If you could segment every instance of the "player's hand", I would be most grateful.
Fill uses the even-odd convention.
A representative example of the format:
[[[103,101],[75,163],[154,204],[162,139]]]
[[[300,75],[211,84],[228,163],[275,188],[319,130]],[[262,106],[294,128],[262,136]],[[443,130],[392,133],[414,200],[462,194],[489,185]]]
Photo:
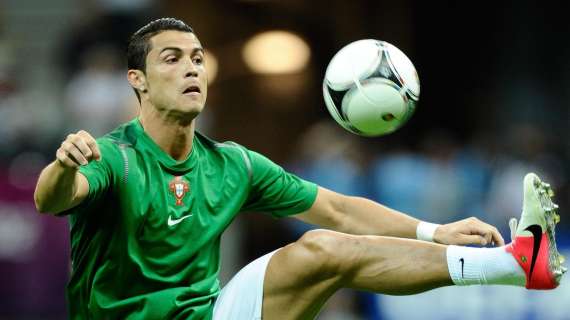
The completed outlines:
[[[85,165],[94,160],[101,160],[101,154],[98,146],[95,140],[88,132],[81,130],[74,134],[69,134],[65,140],[62,143],[59,149],[57,150],[56,155],[57,162],[63,167],[76,169],[80,166]]]
[[[504,246],[505,243],[497,228],[481,221],[475,217],[471,217],[463,220],[439,226],[434,233],[434,241],[438,243],[453,245],[478,245],[485,246],[489,245]]]

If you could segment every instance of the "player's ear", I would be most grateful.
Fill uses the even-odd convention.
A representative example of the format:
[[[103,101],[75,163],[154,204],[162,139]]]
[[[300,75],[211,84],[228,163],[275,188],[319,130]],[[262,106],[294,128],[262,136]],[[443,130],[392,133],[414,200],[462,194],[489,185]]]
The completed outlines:
[[[129,69],[127,75],[128,80],[132,87],[138,90],[138,91],[145,92],[147,91],[146,84],[146,77],[144,73],[140,70],[134,69]]]

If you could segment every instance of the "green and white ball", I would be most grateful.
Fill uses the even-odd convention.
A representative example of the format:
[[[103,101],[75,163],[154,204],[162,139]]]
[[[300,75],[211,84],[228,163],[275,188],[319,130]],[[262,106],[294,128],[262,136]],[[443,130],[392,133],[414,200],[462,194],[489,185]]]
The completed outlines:
[[[366,39],[353,42],[342,48],[332,59],[328,65],[323,83],[323,92],[326,105],[333,118],[343,127],[349,131],[362,136],[380,136],[393,132],[406,123],[413,114],[420,95],[420,82],[415,68],[410,60],[401,50],[387,42],[371,39]]]

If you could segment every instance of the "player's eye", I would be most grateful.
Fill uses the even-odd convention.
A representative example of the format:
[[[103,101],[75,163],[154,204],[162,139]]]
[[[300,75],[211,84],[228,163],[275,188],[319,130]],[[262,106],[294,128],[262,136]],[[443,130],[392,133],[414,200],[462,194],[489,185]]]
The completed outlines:
[[[177,58],[173,56],[170,56],[165,59],[166,63],[170,64],[175,63],[178,61],[178,58]]]
[[[197,64],[198,65],[204,64],[203,63],[203,58],[201,56],[197,56],[193,58],[193,63]]]

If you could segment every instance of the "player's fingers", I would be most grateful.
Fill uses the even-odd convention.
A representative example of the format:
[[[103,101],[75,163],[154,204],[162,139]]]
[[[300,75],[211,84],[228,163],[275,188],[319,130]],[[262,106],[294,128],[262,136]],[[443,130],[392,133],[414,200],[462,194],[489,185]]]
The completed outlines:
[[[475,227],[474,230],[472,230],[471,234],[477,235],[481,237],[483,240],[481,244],[485,246],[491,244],[492,244],[492,235],[490,231],[485,228],[479,227]]]
[[[96,160],[100,160],[101,158],[101,153],[99,149],[98,145],[95,139],[87,132],[81,129],[78,133],[84,140],[87,145],[90,149],[92,153],[92,158]]]
[[[57,161],[65,167],[74,168],[78,168],[80,165],[73,160],[69,157],[68,157],[67,153],[63,148],[59,148],[56,152],[56,157]]]
[[[503,246],[505,245],[505,241],[496,227],[490,226],[491,230],[492,238],[495,245],[496,246]]]
[[[80,165],[86,165],[88,162],[83,155],[75,145],[69,141],[67,141],[67,140],[63,142],[62,147],[64,151],[65,151],[67,156]]]
[[[486,241],[486,245],[488,245],[492,244],[492,234],[490,232],[486,232],[484,235],[485,241]]]
[[[94,139],[90,145],[90,147],[93,153],[93,159],[100,161],[101,159],[101,153],[99,148],[98,145]]]
[[[505,244],[504,240],[499,231],[493,226],[483,222],[479,221],[474,224],[472,232],[484,236],[486,239],[488,244],[494,243],[496,247],[497,246],[504,246]]]
[[[463,234],[459,236],[458,240],[458,244],[461,245],[468,245],[472,244],[479,245],[483,245],[481,246],[487,245],[487,241],[484,236],[473,234],[471,235],[467,235]]]
[[[90,147],[89,147],[84,139],[78,135],[75,135],[73,139],[69,140],[80,152],[87,161],[89,161],[94,158],[93,157],[93,153]]]

